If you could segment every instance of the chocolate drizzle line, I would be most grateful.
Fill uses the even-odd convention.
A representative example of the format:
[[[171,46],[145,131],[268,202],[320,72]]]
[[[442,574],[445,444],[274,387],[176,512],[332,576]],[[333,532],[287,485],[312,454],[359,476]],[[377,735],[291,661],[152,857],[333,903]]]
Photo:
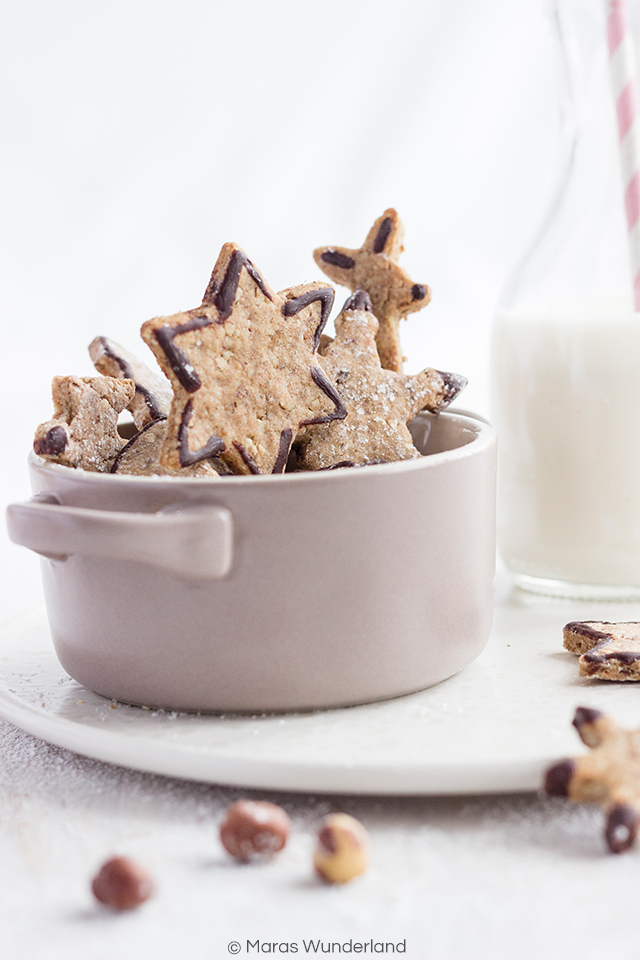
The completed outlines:
[[[582,636],[586,639],[596,642],[602,640],[610,640],[611,638],[610,634],[598,630],[584,622],[571,622],[565,625],[565,630],[569,631],[577,635]]]
[[[43,437],[34,440],[33,447],[35,453],[40,456],[58,456],[65,450],[68,440],[67,430],[61,425],[57,425],[50,428]]]
[[[346,460],[335,463],[325,467],[318,468],[318,471],[327,471],[342,468],[361,468],[388,463],[390,461],[380,459],[376,460],[365,461],[358,464],[351,460]]]
[[[577,707],[572,723],[578,732],[583,725],[593,723],[603,716],[602,712],[596,709],[585,707]]]
[[[143,434],[157,423],[162,422],[167,420],[167,416],[161,415],[155,419],[146,424],[123,446],[117,455],[110,469],[110,473],[117,473],[121,459],[136,443]]]
[[[194,451],[189,450],[188,443],[188,424],[191,418],[193,410],[193,398],[190,398],[184,408],[178,432],[178,450],[180,463],[184,467],[192,465],[201,461],[218,455],[226,449],[224,441],[218,435],[212,435],[204,446]]]
[[[338,267],[344,269],[352,269],[355,265],[355,260],[347,255],[330,248],[321,254],[321,258],[324,262]]]
[[[337,406],[333,413],[324,415],[311,419],[300,422],[299,426],[327,423],[336,420],[344,419],[347,415],[347,410],[341,396],[322,370],[318,367],[312,366],[309,371],[314,382],[332,401]]]
[[[452,402],[464,388],[468,382],[467,378],[457,374],[443,371],[437,371],[441,376],[443,380],[443,407]]]
[[[382,253],[389,237],[393,226],[393,221],[390,217],[386,217],[381,224],[373,246],[374,253]]]
[[[105,355],[117,364],[124,378],[136,380],[135,379],[132,374],[132,370],[129,364],[124,359],[113,352],[110,348],[108,339],[105,337],[100,337],[99,341]]]
[[[154,421],[165,417],[157,403],[156,397],[146,388],[134,380],[136,392],[142,396],[153,422]]]
[[[630,805],[619,803],[613,806],[609,812],[605,829],[605,836],[610,850],[614,853],[619,853],[623,852],[631,847],[636,837],[640,823],[640,816]]]
[[[594,665],[615,661],[629,665],[640,660],[640,652],[613,649],[608,652],[603,652],[603,649],[611,644],[615,644],[616,640],[612,635],[597,629],[584,622],[572,622],[565,625],[565,630],[592,642],[593,646],[582,655],[584,662]],[[573,724],[577,725],[578,711]],[[587,708],[578,708],[584,713]],[[580,722],[591,722],[583,720]]]
[[[344,311],[359,311],[372,312],[373,309],[371,300],[369,295],[365,290],[357,289],[353,293],[345,302],[342,309]]]
[[[582,655],[585,662],[592,664],[601,664],[613,661],[619,662],[623,664],[632,664],[640,659],[640,652],[627,651],[621,650],[604,653],[599,652],[600,644],[591,650],[586,652]]]
[[[283,473],[286,465],[293,437],[293,433],[291,428],[284,428],[281,433],[278,456],[277,457],[272,471],[273,475]]]
[[[204,315],[197,315],[188,321],[178,326],[163,326],[156,329],[154,333],[157,341],[165,354],[176,377],[185,390],[190,393],[197,391],[202,385],[199,377],[185,353],[175,345],[174,338],[178,335],[209,326],[212,321]]]
[[[231,256],[222,281],[219,288],[212,277],[203,297],[203,304],[213,304],[219,311],[219,322],[224,322],[231,314],[237,292],[241,270],[245,266],[248,273],[263,293],[269,300],[273,299],[262,276],[242,250],[236,249]]]
[[[110,349],[109,342],[106,337],[100,337],[99,341],[105,355],[117,364],[124,378],[133,380],[135,385],[136,393],[142,396],[151,417],[152,421],[164,418],[164,415],[158,404],[156,397],[145,387],[136,380],[131,367],[129,363]]]
[[[251,474],[260,476],[261,472],[254,458],[249,454],[241,443],[234,441],[233,445],[236,448],[242,459],[248,468]]]
[[[282,311],[285,316],[292,316],[297,314],[313,302],[320,301],[322,305],[320,321],[315,331],[313,341],[313,346],[314,352],[318,348],[322,332],[328,320],[333,305],[335,294],[334,290],[330,287],[325,287],[307,292],[299,296],[286,301],[282,307]]]
[[[570,759],[559,762],[548,769],[545,776],[544,787],[545,792],[550,796],[568,796],[569,785],[575,770],[575,762]]]

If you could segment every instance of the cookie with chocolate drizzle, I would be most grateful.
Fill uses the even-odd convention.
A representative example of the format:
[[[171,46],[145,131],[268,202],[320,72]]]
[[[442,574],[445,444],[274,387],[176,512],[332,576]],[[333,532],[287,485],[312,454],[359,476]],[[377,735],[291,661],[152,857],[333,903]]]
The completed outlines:
[[[135,394],[128,407],[139,431],[152,421],[167,417],[171,406],[172,396],[171,386],[167,380],[151,370],[133,354],[117,343],[103,335],[95,338],[89,346],[89,354],[98,372],[104,375],[120,379],[131,379],[135,385]]]
[[[597,802],[604,806],[607,812],[605,838],[611,852],[620,853],[632,847],[640,825],[640,730],[628,730],[621,728],[610,718],[597,709],[578,707],[573,722],[581,739],[592,750],[589,754],[573,759],[561,760],[546,771],[544,789],[548,795],[566,797],[575,802]]]
[[[607,622],[587,621],[568,623],[563,629],[563,646],[569,651],[579,655],[579,675],[585,677],[593,677],[606,680],[623,681],[640,681],[640,622]]]
[[[437,414],[454,399],[466,384],[465,377],[428,368],[413,377],[382,368],[376,346],[377,322],[368,293],[358,290],[348,299],[335,323],[336,338],[324,346],[319,360],[327,376],[342,397],[348,415],[340,421],[304,427],[296,443],[299,466],[310,470],[325,469],[338,465],[362,465],[374,462],[403,460],[420,457],[406,423],[424,408]]]
[[[200,307],[168,317],[159,317],[144,323],[141,333],[173,385],[174,395],[160,461],[170,469],[182,468],[217,455],[237,474],[283,473],[294,437],[301,426],[332,421],[347,415],[341,398],[317,361],[317,348],[334,299],[333,288],[314,282],[275,293],[239,246],[228,242],[221,250]]]
[[[118,432],[117,427],[118,416],[132,400],[135,393],[135,386],[132,380],[100,376],[90,377],[56,376],[52,380],[53,418],[37,427],[33,445],[34,452],[41,457],[69,466],[96,472],[108,472],[125,442]]]
[[[167,417],[149,422],[127,442],[126,446],[121,449],[111,467],[110,472],[115,473],[142,476],[160,476],[205,477],[214,478],[221,474],[229,472],[222,462],[217,458],[200,461],[188,467],[173,470],[161,464],[160,457],[167,430]]]
[[[429,303],[431,296],[429,287],[411,280],[406,272],[398,265],[397,261],[403,249],[403,227],[395,209],[389,208],[375,222],[361,248],[355,250],[341,247],[320,247],[314,251],[315,262],[331,280],[354,291],[358,289],[366,291],[371,299],[373,311],[380,324],[376,338],[378,351],[383,367],[396,372],[403,372],[403,357],[399,335],[399,321],[410,313],[421,309]]]

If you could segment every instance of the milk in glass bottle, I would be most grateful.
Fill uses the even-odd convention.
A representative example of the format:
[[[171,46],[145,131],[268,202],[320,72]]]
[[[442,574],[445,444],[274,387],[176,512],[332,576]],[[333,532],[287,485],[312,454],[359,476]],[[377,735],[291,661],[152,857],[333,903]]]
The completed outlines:
[[[625,169],[631,164],[638,120],[633,120],[633,89],[628,93],[630,117],[622,116],[616,81],[615,38],[611,33],[611,17],[618,5],[602,0],[556,0],[550,6],[550,20],[559,55],[558,92],[566,155],[557,193],[542,230],[504,290],[495,319],[492,348],[492,416],[499,435],[498,540],[502,560],[520,586],[536,592],[588,599],[640,599],[640,314],[635,310],[627,217],[633,215],[633,196],[625,195]],[[633,31],[637,10],[630,10],[629,27]]]

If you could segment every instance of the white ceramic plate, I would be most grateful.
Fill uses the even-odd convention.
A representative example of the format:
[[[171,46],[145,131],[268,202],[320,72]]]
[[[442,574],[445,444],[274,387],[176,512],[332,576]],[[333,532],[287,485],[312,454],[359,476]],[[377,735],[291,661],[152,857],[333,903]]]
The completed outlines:
[[[575,657],[562,651],[562,626],[571,619],[640,620],[640,604],[615,604],[560,601],[530,596],[503,586],[499,589],[493,633],[487,649],[477,661],[455,677],[421,693],[366,706],[293,715],[213,716],[148,710],[109,701],[81,687],[64,673],[54,654],[44,611],[36,611],[0,630],[0,714],[18,726],[53,743],[97,759],[147,771],[205,781],[263,789],[370,794],[449,794],[537,790],[546,767],[557,759],[585,751],[570,723],[578,704],[605,709],[627,726],[640,726],[640,690],[637,685],[578,679]]]

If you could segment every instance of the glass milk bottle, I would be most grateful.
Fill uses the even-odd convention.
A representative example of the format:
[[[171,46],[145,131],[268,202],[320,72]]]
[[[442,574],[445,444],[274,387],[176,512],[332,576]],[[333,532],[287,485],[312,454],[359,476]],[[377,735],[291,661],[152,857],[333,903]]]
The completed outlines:
[[[611,8],[607,0],[554,0],[550,17],[559,55],[558,90],[566,159],[556,196],[542,230],[502,294],[495,319],[492,348],[492,416],[499,435],[498,500],[498,545],[503,561],[519,586],[534,592],[588,599],[640,599],[640,314],[635,312],[627,221],[625,217],[625,164],[629,167],[633,144],[618,138],[626,135],[615,88],[615,66],[611,58]]]

